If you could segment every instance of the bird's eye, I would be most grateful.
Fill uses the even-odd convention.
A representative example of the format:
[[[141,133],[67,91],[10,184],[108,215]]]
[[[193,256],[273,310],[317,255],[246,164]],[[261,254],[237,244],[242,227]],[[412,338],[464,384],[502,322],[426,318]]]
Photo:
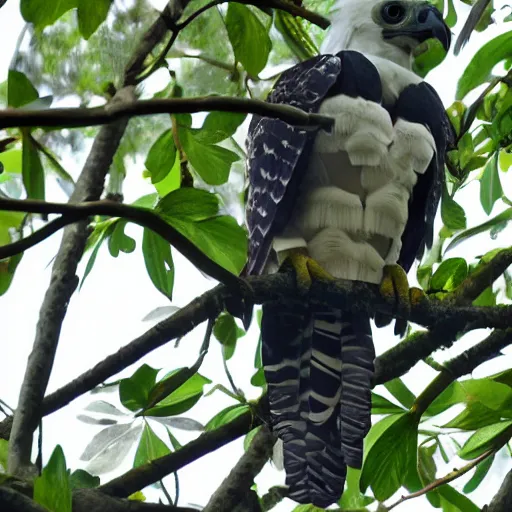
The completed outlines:
[[[382,17],[385,22],[389,24],[395,24],[399,23],[404,19],[406,12],[405,8],[401,3],[397,2],[391,2],[384,5],[382,9]]]

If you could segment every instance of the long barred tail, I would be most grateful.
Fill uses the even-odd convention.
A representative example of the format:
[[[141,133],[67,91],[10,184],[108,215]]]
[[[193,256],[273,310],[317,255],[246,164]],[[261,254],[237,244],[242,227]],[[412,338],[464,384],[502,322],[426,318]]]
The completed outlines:
[[[371,396],[370,391],[375,353],[372,341],[369,318],[362,315],[333,309],[319,308],[300,301],[285,303],[269,303],[263,307],[262,329],[262,351],[273,429],[283,441],[284,462],[290,498],[300,503],[310,503],[325,508],[339,499],[343,491],[347,465],[361,468],[363,440],[370,427]]]

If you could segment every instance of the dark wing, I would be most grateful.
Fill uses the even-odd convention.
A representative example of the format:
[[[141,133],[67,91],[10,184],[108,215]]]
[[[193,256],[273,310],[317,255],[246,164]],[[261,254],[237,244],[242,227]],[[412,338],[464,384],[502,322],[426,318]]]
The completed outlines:
[[[273,237],[284,229],[290,220],[301,179],[308,162],[311,148],[318,130],[294,127],[282,121],[264,117],[254,116],[250,124],[247,142],[249,189],[246,216],[249,233],[249,256],[246,274],[260,274],[263,270],[271,249]],[[353,97],[360,96],[368,100],[381,103],[382,91],[379,75],[375,67],[361,53],[346,51],[335,55],[321,55],[299,64],[285,71],[277,82],[267,101],[273,103],[292,105],[309,113],[317,113],[324,99],[332,95],[345,94]]]
[[[398,262],[407,272],[411,267],[415,259],[422,257],[425,247],[431,248],[433,237],[433,225],[445,178],[444,166],[446,149],[453,138],[453,129],[447,116],[443,105],[435,90],[424,81],[419,84],[407,86],[401,94],[395,106],[394,115],[410,122],[423,124],[429,129],[434,139],[436,147],[436,152],[428,168],[424,174],[419,175],[418,180],[413,189],[409,204],[409,211],[407,223],[402,238],[402,246]]]

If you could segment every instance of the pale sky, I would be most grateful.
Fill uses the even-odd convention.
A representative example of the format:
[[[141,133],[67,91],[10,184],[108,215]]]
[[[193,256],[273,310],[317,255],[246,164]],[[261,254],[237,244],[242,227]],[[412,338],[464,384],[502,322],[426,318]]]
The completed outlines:
[[[63,329],[48,392],[60,387],[148,329],[151,325],[141,319],[154,308],[167,305],[165,299],[154,288],[146,274],[140,248],[141,230],[131,225],[126,231],[137,239],[138,249],[130,255],[121,253],[117,259],[112,258],[105,248],[101,249],[94,268],[81,291],[72,297]],[[0,298],[0,318],[2,327],[3,360],[8,362],[0,373],[0,397],[10,405],[15,406],[24,371],[25,363],[32,345],[40,306],[49,282],[51,262],[61,240],[59,233],[26,253],[8,293]],[[46,462],[57,442],[63,446],[68,465],[73,470],[86,465],[78,459],[91,437],[101,428],[83,424],[75,418],[90,401],[100,398],[117,403],[117,394],[84,396],[64,409],[44,419],[44,456]],[[180,471],[180,504],[195,503],[204,505],[243,452],[242,441],[238,440],[201,459]],[[453,101],[457,78],[471,57],[483,42],[499,34],[495,27],[482,34],[474,34],[470,42],[457,59],[451,54],[440,67],[429,75],[428,81],[437,89],[446,107]],[[204,331],[204,324],[180,342],[179,348],[175,349],[172,342],[148,355],[143,362],[166,371],[195,362]],[[174,250],[173,255],[176,265],[174,305],[182,306],[215,284],[212,280],[207,280]],[[253,327],[249,334],[239,342],[235,356],[228,362],[236,384],[247,393],[249,399],[258,397],[261,390],[252,387],[249,381],[254,372],[253,363],[257,328]],[[2,51],[0,55],[0,82],[5,79],[17,37],[23,25],[18,10],[19,2],[6,2],[0,13],[0,32],[2,36]],[[465,256],[468,260],[495,247],[506,246],[511,226],[494,241],[485,233],[457,247],[449,256]],[[469,227],[480,223],[487,218],[480,205],[478,183],[473,183],[457,195],[457,200],[465,206]],[[223,394],[217,392],[203,400],[185,415],[205,423],[216,413],[234,402]],[[210,351],[200,371],[215,383],[228,384],[222,366],[221,353],[217,342],[212,340]],[[125,184],[126,201],[130,201],[153,190],[140,179],[143,168],[141,164],[131,168]],[[436,373],[421,362],[405,381],[415,393],[419,393]],[[486,486],[469,496],[480,506],[498,489],[503,474],[497,470],[486,481]],[[284,483],[284,472],[277,472],[268,464],[256,480],[261,493],[269,487]],[[373,332],[377,353],[381,353],[398,342],[388,328]],[[439,357],[443,359],[458,353],[485,336],[485,331],[473,332]],[[508,348],[506,357],[480,367],[474,374],[478,377],[511,366],[512,352]],[[82,166],[85,154],[67,156],[63,164],[75,176]],[[433,510],[423,497],[396,509],[404,512],[414,507],[417,512]],[[512,197],[512,174],[501,174],[503,188],[508,197]],[[453,458],[448,465],[439,464],[438,477],[444,474],[461,462]],[[47,187],[52,200],[65,200],[58,187],[52,185]],[[175,430],[174,434],[183,444],[195,437],[186,432]],[[274,511],[289,512],[296,506],[286,499]],[[133,459],[130,453],[116,475],[128,469]],[[494,464],[504,472],[510,461],[503,458]],[[173,496],[173,477],[164,480]],[[141,363],[124,371],[121,376],[130,375]],[[460,490],[466,478],[452,484]],[[495,215],[504,207],[496,205],[491,215]],[[102,483],[115,475],[102,475]],[[145,495],[156,497],[157,493],[148,490]],[[85,263],[81,263],[79,274],[83,274]],[[506,3],[495,1],[498,8]],[[464,5],[460,13],[468,12]],[[453,32],[458,33],[460,23]],[[154,3],[164,5],[164,0]],[[157,431],[165,439],[164,432]]]

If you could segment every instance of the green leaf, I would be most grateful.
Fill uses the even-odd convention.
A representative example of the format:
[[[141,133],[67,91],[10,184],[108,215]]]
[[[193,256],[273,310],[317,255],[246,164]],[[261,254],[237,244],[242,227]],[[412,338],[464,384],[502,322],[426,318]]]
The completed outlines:
[[[159,402],[157,406],[147,410],[145,413],[146,416],[171,416],[181,414],[187,411],[195,405],[203,395],[203,389],[206,384],[210,384],[211,380],[198,373],[196,373],[183,384],[165,398]],[[171,377],[176,372],[174,371],[165,378]]]
[[[34,199],[45,200],[45,175],[38,151],[28,130],[23,128],[22,133],[22,171],[23,181],[28,199]]]
[[[493,455],[488,457],[478,464],[475,472],[469,481],[464,486],[463,491],[466,495],[470,493],[477,489],[484,479],[488,473],[491,467],[495,457],[494,453]]]
[[[508,420],[489,425],[478,430],[469,438],[463,446],[458,455],[463,459],[468,460],[474,459],[490,449],[497,448],[509,439],[512,434],[512,420]]]
[[[159,369],[155,369],[144,363],[140,368],[137,369],[133,375],[129,378],[121,379],[119,387],[119,394],[122,404],[128,409],[132,411],[136,411],[147,406],[149,394],[155,383]]]
[[[372,391],[371,395],[372,397],[372,414],[393,414],[405,412],[403,408],[399,406],[394,404],[387,399]]]
[[[216,338],[222,345],[223,351],[223,355],[226,361],[230,359],[233,356],[238,338],[245,335],[245,331],[244,331],[238,327],[233,316],[228,313],[222,313],[217,319],[215,323],[213,333]]]
[[[458,235],[453,239],[445,250],[445,254],[450,250],[454,248],[464,241],[474,236],[483,232],[488,231],[495,227],[504,223],[508,223],[512,218],[512,208],[508,208],[508,209],[502,212],[491,219],[475,227],[469,229],[463,232]]]
[[[235,153],[223,147],[216,145],[207,145],[200,142],[194,137],[194,133],[191,129],[181,128],[179,132],[180,141],[190,163],[194,169],[207,184],[212,185],[221,185],[227,182],[232,163],[239,160],[239,156]]]
[[[267,383],[266,382],[263,368],[258,368],[255,373],[251,378],[250,382],[252,386],[265,388]]]
[[[72,489],[85,488],[97,488],[100,484],[100,477],[92,475],[86,471],[79,468],[70,475],[70,484]]]
[[[441,504],[444,512],[481,512],[480,508],[476,506],[473,502],[450,486],[448,485],[443,485],[437,488],[437,492],[441,497]],[[447,504],[454,505],[447,509]]]
[[[502,149],[499,153],[499,165],[502,172],[508,172],[509,169],[512,168],[512,152],[508,152]]]
[[[377,500],[384,501],[393,495],[405,481],[409,469],[416,464],[417,438],[417,424],[414,416],[407,414],[398,414],[383,419],[372,428],[367,438],[365,450],[366,454],[361,476],[361,489],[363,493],[370,485]]]
[[[257,77],[259,73],[263,70],[267,62],[272,45],[267,30],[259,20],[248,7],[235,3],[229,3],[226,18],[226,26],[229,38],[233,48],[236,61],[241,63],[247,71],[253,77]]]
[[[3,439],[0,439],[0,472],[4,472],[4,474],[7,470],[8,450],[8,448],[9,444],[7,440]]]
[[[196,141],[202,144],[216,144],[234,135],[237,129],[243,122],[247,115],[242,113],[223,112],[215,111],[208,114],[200,130],[193,130]]]
[[[455,428],[463,430],[474,430],[500,421],[501,417],[501,413],[490,409],[480,402],[469,403],[463,411],[450,421],[443,426],[443,428]]]
[[[295,507],[292,511],[293,512],[325,512],[325,508],[320,508],[310,504],[302,504],[304,505],[299,505]]]
[[[276,9],[274,12],[274,26],[281,34],[285,42],[294,55],[301,61],[303,61],[318,55],[319,51],[309,34],[304,24],[304,21],[282,10]]]
[[[418,55],[415,51],[415,56],[413,64],[413,71],[421,77],[424,78],[429,72],[440,64],[446,57],[447,53],[440,41],[436,39],[429,39],[420,44],[421,49]]]
[[[147,228],[144,228],[142,246],[144,260],[147,272],[154,286],[164,295],[172,300],[172,296],[174,281],[174,265],[171,252],[171,245],[159,235]]]
[[[462,100],[471,90],[488,81],[492,78],[492,70],[496,64],[509,57],[512,53],[512,30],[496,37],[484,45],[478,50],[458,81],[457,87],[456,98]]]
[[[103,242],[109,237],[116,225],[117,221],[116,219],[110,219],[103,222],[97,223],[92,233],[89,237],[87,242],[86,249],[87,251],[91,246],[93,247],[80,284],[80,290],[85,282],[94,265],[100,248]]]
[[[236,404],[228,407],[216,414],[205,426],[205,431],[213,430],[234,420],[240,416],[250,411],[250,407],[246,404]]]
[[[133,467],[135,468],[159,458],[170,453],[170,449],[152,429],[146,421],[144,427],[134,458]]]
[[[493,290],[492,287],[488,287],[471,303],[475,306],[496,306],[496,294]]]
[[[503,191],[500,180],[498,165],[498,153],[496,152],[492,158],[488,160],[483,173],[480,179],[480,200],[483,208],[487,215],[491,215],[490,214],[496,201],[503,196]]]
[[[463,258],[451,258],[442,262],[441,264],[433,275],[430,284],[430,288],[434,291],[445,291],[449,292],[457,288],[468,275],[468,266],[466,260]]]
[[[67,11],[77,6],[79,0],[53,0],[49,2],[46,0],[21,0],[20,5],[20,10],[23,17],[26,21],[34,24],[37,29],[42,29],[46,26],[53,24],[58,19]]]
[[[491,380],[487,378],[482,379],[471,379],[454,382],[439,395],[431,404],[424,415],[431,416],[436,415],[446,410],[453,405],[460,403],[472,404],[478,401],[493,410],[499,410],[505,407],[512,402],[512,389],[505,385]]]
[[[435,461],[433,456],[437,448],[437,443],[435,443],[430,446],[422,445],[418,450],[418,462],[417,467],[422,487],[424,487],[431,483],[435,478],[437,469]],[[440,508],[440,498],[436,491],[434,491],[427,493],[427,498],[434,508]]]
[[[113,225],[113,229],[111,230],[108,245],[109,251],[112,257],[117,258],[119,254],[119,252],[130,253],[134,251],[136,247],[136,243],[134,239],[130,236],[126,235],[124,231],[127,223],[127,221],[123,219],[118,219]]]
[[[347,467],[346,487],[341,498],[338,503],[342,510],[350,511],[351,510],[361,510],[368,505],[374,502],[374,498],[362,494],[360,490],[360,480],[361,470],[350,467]]]
[[[464,170],[473,157],[474,155],[474,145],[473,141],[472,136],[468,131],[460,139],[458,143],[458,152],[460,167]]]
[[[113,0],[96,0],[92,2],[89,0],[78,0],[78,24],[80,32],[86,41],[94,33],[102,22],[106,20],[107,15]]]
[[[24,73],[11,69],[8,73],[8,106],[10,107],[17,108],[35,101],[39,96],[38,92],[36,89]]]
[[[464,229],[466,228],[466,217],[464,209],[450,196],[446,188],[446,184],[444,184],[441,205],[441,217],[445,226],[449,229],[454,231]]]
[[[229,216],[218,216],[218,197],[203,190],[191,188],[184,188],[172,192],[162,199],[157,208],[157,212],[171,225],[195,244],[204,253],[217,263],[233,273],[238,275],[245,264],[247,255],[247,236],[245,230],[239,226],[234,218]]]
[[[149,150],[145,163],[145,167],[151,173],[151,181],[153,184],[161,182],[171,172],[176,160],[176,148],[171,129],[168,129],[161,134]]]
[[[54,450],[47,465],[43,470],[40,476],[35,479],[34,484],[33,500],[43,506],[52,512],[72,512],[72,502],[70,476],[66,466],[66,460],[61,446],[57,445]]]
[[[244,446],[244,450],[247,451],[251,444],[256,434],[260,431],[262,427],[258,426],[250,431],[244,438],[243,444]]]
[[[384,384],[385,388],[406,408],[409,409],[413,404],[416,398],[415,396],[408,388],[404,383],[401,378],[398,377]]]
[[[446,109],[446,112],[452,125],[454,128],[457,135],[459,135],[463,118],[467,108],[462,101],[455,101],[451,106]]]
[[[5,259],[0,261],[0,295],[5,294],[8,290],[12,282],[16,269],[22,258],[24,254],[18,254],[6,260]],[[0,211],[0,217],[4,214]],[[0,235],[1,233],[1,226],[0,228]]]

